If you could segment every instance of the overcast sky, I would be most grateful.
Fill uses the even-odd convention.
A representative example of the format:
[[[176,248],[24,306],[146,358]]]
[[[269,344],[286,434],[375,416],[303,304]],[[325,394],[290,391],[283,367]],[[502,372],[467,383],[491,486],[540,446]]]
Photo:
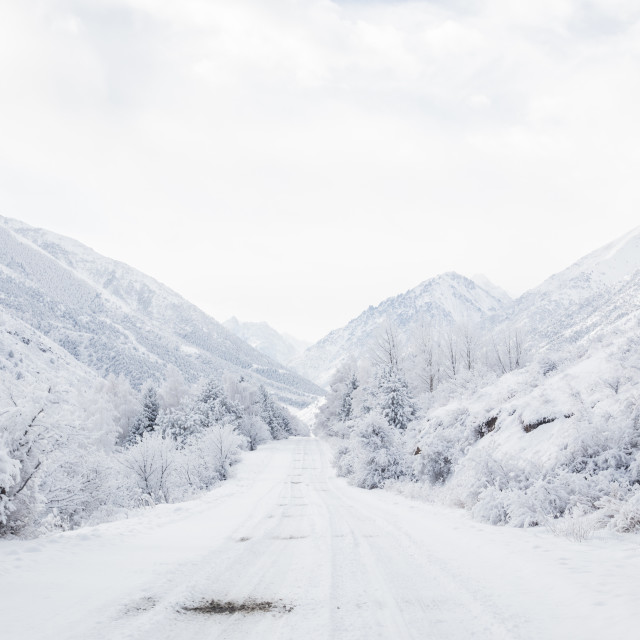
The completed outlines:
[[[640,224],[640,3],[636,0],[435,0],[431,1],[227,0],[3,0],[0,4],[0,213],[77,238],[103,254],[125,261],[170,286],[222,321],[232,314],[244,320],[266,320],[279,329],[312,341],[346,322],[362,310],[445,270],[483,274],[512,293],[522,292],[596,247]]]

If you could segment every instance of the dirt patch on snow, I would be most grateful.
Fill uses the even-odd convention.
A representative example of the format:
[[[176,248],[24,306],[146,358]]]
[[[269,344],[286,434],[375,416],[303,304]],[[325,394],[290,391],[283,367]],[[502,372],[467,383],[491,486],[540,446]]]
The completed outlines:
[[[155,607],[157,603],[156,599],[152,597],[143,597],[132,601],[125,607],[124,612],[124,616],[130,616],[140,614],[149,611]]]
[[[196,604],[183,606],[181,611],[191,613],[217,615],[244,613],[274,612],[281,613],[288,613],[292,611],[294,607],[281,602],[263,601],[250,599],[240,602],[216,600],[208,600]]]

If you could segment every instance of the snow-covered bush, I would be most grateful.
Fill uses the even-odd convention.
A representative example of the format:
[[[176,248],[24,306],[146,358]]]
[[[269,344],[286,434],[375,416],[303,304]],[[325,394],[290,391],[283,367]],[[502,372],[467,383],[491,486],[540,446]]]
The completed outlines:
[[[383,487],[388,480],[396,480],[406,474],[407,462],[402,437],[399,430],[389,425],[385,418],[373,412],[360,418],[352,432],[349,443],[352,460],[352,480],[357,486],[368,489]]]
[[[376,382],[376,395],[378,410],[392,428],[405,430],[416,415],[416,408],[407,381],[397,366],[387,365],[379,369]]]
[[[335,450],[333,461],[333,463],[336,468],[338,476],[345,477],[349,477],[353,475],[354,471],[354,461],[353,448],[350,441],[346,441],[342,442],[339,442]]]
[[[316,419],[316,430],[320,433],[325,433],[329,435],[343,438],[348,436],[348,432],[342,426],[354,417],[354,394],[359,387],[358,374],[354,363],[348,362],[338,368],[332,378],[329,386],[330,390],[318,412]]]
[[[119,459],[120,464],[130,475],[133,481],[146,501],[153,503],[170,502],[177,488],[174,483],[177,475],[180,458],[174,441],[158,432],[149,432],[142,436],[137,442],[122,453]]]
[[[618,499],[607,497],[602,499],[598,506],[602,509],[608,528],[621,533],[640,532],[640,486],[636,485],[634,489],[629,496],[625,496],[625,499]]]
[[[253,451],[261,444],[271,439],[271,435],[268,427],[262,418],[256,415],[245,415],[240,421],[237,430],[245,438],[249,450]]]
[[[205,433],[191,441],[186,449],[185,453],[189,460],[196,460],[201,470],[200,478],[206,488],[229,477],[231,467],[238,462],[242,448],[246,446],[246,441],[230,424],[216,423],[208,428]]]
[[[40,489],[41,469],[48,453],[54,445],[55,434],[48,431],[42,418],[48,402],[47,394],[35,393],[32,398],[24,400],[23,404],[4,411],[0,417],[0,443],[3,481],[0,485],[2,516],[0,520],[0,531],[19,532],[36,519],[44,504],[45,498]]]
[[[14,488],[19,481],[20,473],[20,465],[18,461],[10,457],[6,444],[5,445],[0,438],[0,527],[5,526],[10,514],[14,509],[11,498],[15,491]]]

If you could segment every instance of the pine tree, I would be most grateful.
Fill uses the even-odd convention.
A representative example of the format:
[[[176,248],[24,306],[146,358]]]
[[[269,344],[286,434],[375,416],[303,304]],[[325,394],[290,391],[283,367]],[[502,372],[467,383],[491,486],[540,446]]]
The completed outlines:
[[[345,385],[342,394],[342,400],[338,416],[341,422],[345,422],[353,418],[353,394],[359,385],[357,375],[353,371],[351,376]]]
[[[293,434],[293,429],[290,418],[284,410],[275,403],[265,387],[261,385],[259,389],[258,402],[258,411],[260,416],[268,427],[273,439],[284,439]]]
[[[351,421],[354,413],[354,393],[359,386],[359,381],[355,369],[355,365],[350,361],[340,366],[333,375],[329,387],[329,393],[325,396],[325,401],[320,408],[316,421],[316,428],[328,434],[341,437],[345,437],[344,423]]]
[[[242,409],[238,403],[230,400],[227,396],[222,385],[218,380],[212,379],[206,383],[198,399],[198,410],[203,418],[203,427],[207,427],[214,423],[226,423],[238,426],[243,414]]]
[[[389,425],[401,430],[405,430],[410,422],[415,418],[416,408],[406,380],[397,366],[388,365],[381,368],[378,373],[376,395],[380,413],[387,421]]]
[[[132,426],[129,436],[128,444],[134,444],[140,440],[146,433],[150,433],[154,431],[160,408],[156,389],[151,385],[147,385],[143,391],[142,400],[142,410]]]
[[[387,480],[398,479],[405,474],[406,460],[402,445],[402,438],[398,430],[394,428],[381,416],[373,411],[358,420],[355,428],[351,435],[349,450],[351,469],[353,480],[356,485],[366,489],[370,489],[383,487]]]

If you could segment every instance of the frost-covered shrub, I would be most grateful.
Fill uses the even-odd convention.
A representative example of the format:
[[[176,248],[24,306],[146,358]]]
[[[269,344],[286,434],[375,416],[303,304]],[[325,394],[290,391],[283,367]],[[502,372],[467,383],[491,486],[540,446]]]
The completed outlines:
[[[51,528],[54,521],[58,528],[66,530],[76,528],[92,520],[100,520],[98,514],[112,514],[114,507],[130,507],[130,499],[126,490],[122,491],[123,477],[122,470],[115,467],[113,457],[102,450],[95,448],[74,448],[57,452],[47,460],[41,482],[41,490],[46,497],[47,528]]]
[[[376,388],[375,394],[377,401],[379,413],[385,418],[389,425],[397,429],[405,430],[416,415],[416,407],[407,382],[404,376],[397,366],[388,365],[381,368],[377,373]]]
[[[640,532],[640,487],[636,487],[634,491],[624,500],[608,498],[603,499],[599,505],[602,509],[608,520],[607,527],[618,532],[623,533]]]
[[[453,462],[451,456],[453,455],[450,443],[438,438],[433,438],[422,443],[419,453],[414,456],[412,467],[414,477],[419,480],[425,480],[432,485],[443,484],[449,477],[452,471]]]
[[[231,467],[239,461],[241,449],[246,445],[246,441],[232,426],[227,424],[217,423],[208,428],[205,433],[193,439],[185,449],[185,456],[191,461],[195,460],[200,470],[199,477],[202,486],[206,488],[229,477]]]
[[[170,502],[180,458],[174,441],[157,432],[150,432],[142,436],[139,441],[121,454],[120,463],[129,473],[142,495],[147,497],[153,503]]]
[[[401,434],[399,430],[389,425],[387,421],[381,416],[372,412],[358,420],[350,438],[350,445],[353,471],[352,476],[353,481],[357,486],[368,489],[383,487],[388,480],[395,480],[405,475],[407,468],[407,459]]]
[[[340,421],[333,424],[329,433],[333,437],[345,440],[349,439],[354,428],[356,424],[354,420],[349,420],[345,421]]]
[[[343,428],[344,423],[351,420],[354,414],[354,394],[360,385],[354,362],[347,362],[340,366],[333,375],[329,385],[329,391],[325,397],[325,401],[320,408],[317,415],[315,428],[317,432],[341,438],[347,437]]]
[[[0,526],[6,526],[10,513],[15,509],[10,498],[19,479],[20,473],[20,466],[17,460],[11,458],[4,443],[0,439]]]
[[[249,451],[255,450],[259,445],[271,439],[271,434],[267,425],[259,416],[253,415],[246,415],[241,419],[237,428],[238,432],[245,438]]]
[[[473,426],[481,419],[471,417],[467,407],[454,405],[435,412],[422,423],[421,428],[415,427],[413,431],[413,438],[420,450],[419,455],[414,456],[412,462],[414,478],[419,481],[425,481],[433,485],[442,484],[448,480],[457,461],[467,453],[469,447],[478,439],[477,429]]]
[[[351,443],[349,442],[340,442],[336,448],[333,460],[334,466],[336,467],[337,475],[343,477],[349,477],[353,475],[354,471],[354,458]]]
[[[0,488],[2,516],[0,518],[0,532],[19,532],[36,520],[44,505],[45,499],[40,489],[41,472],[42,464],[51,448],[55,434],[48,432],[42,418],[46,400],[35,393],[32,399],[3,412],[0,418],[0,466],[0,474],[3,478]]]

